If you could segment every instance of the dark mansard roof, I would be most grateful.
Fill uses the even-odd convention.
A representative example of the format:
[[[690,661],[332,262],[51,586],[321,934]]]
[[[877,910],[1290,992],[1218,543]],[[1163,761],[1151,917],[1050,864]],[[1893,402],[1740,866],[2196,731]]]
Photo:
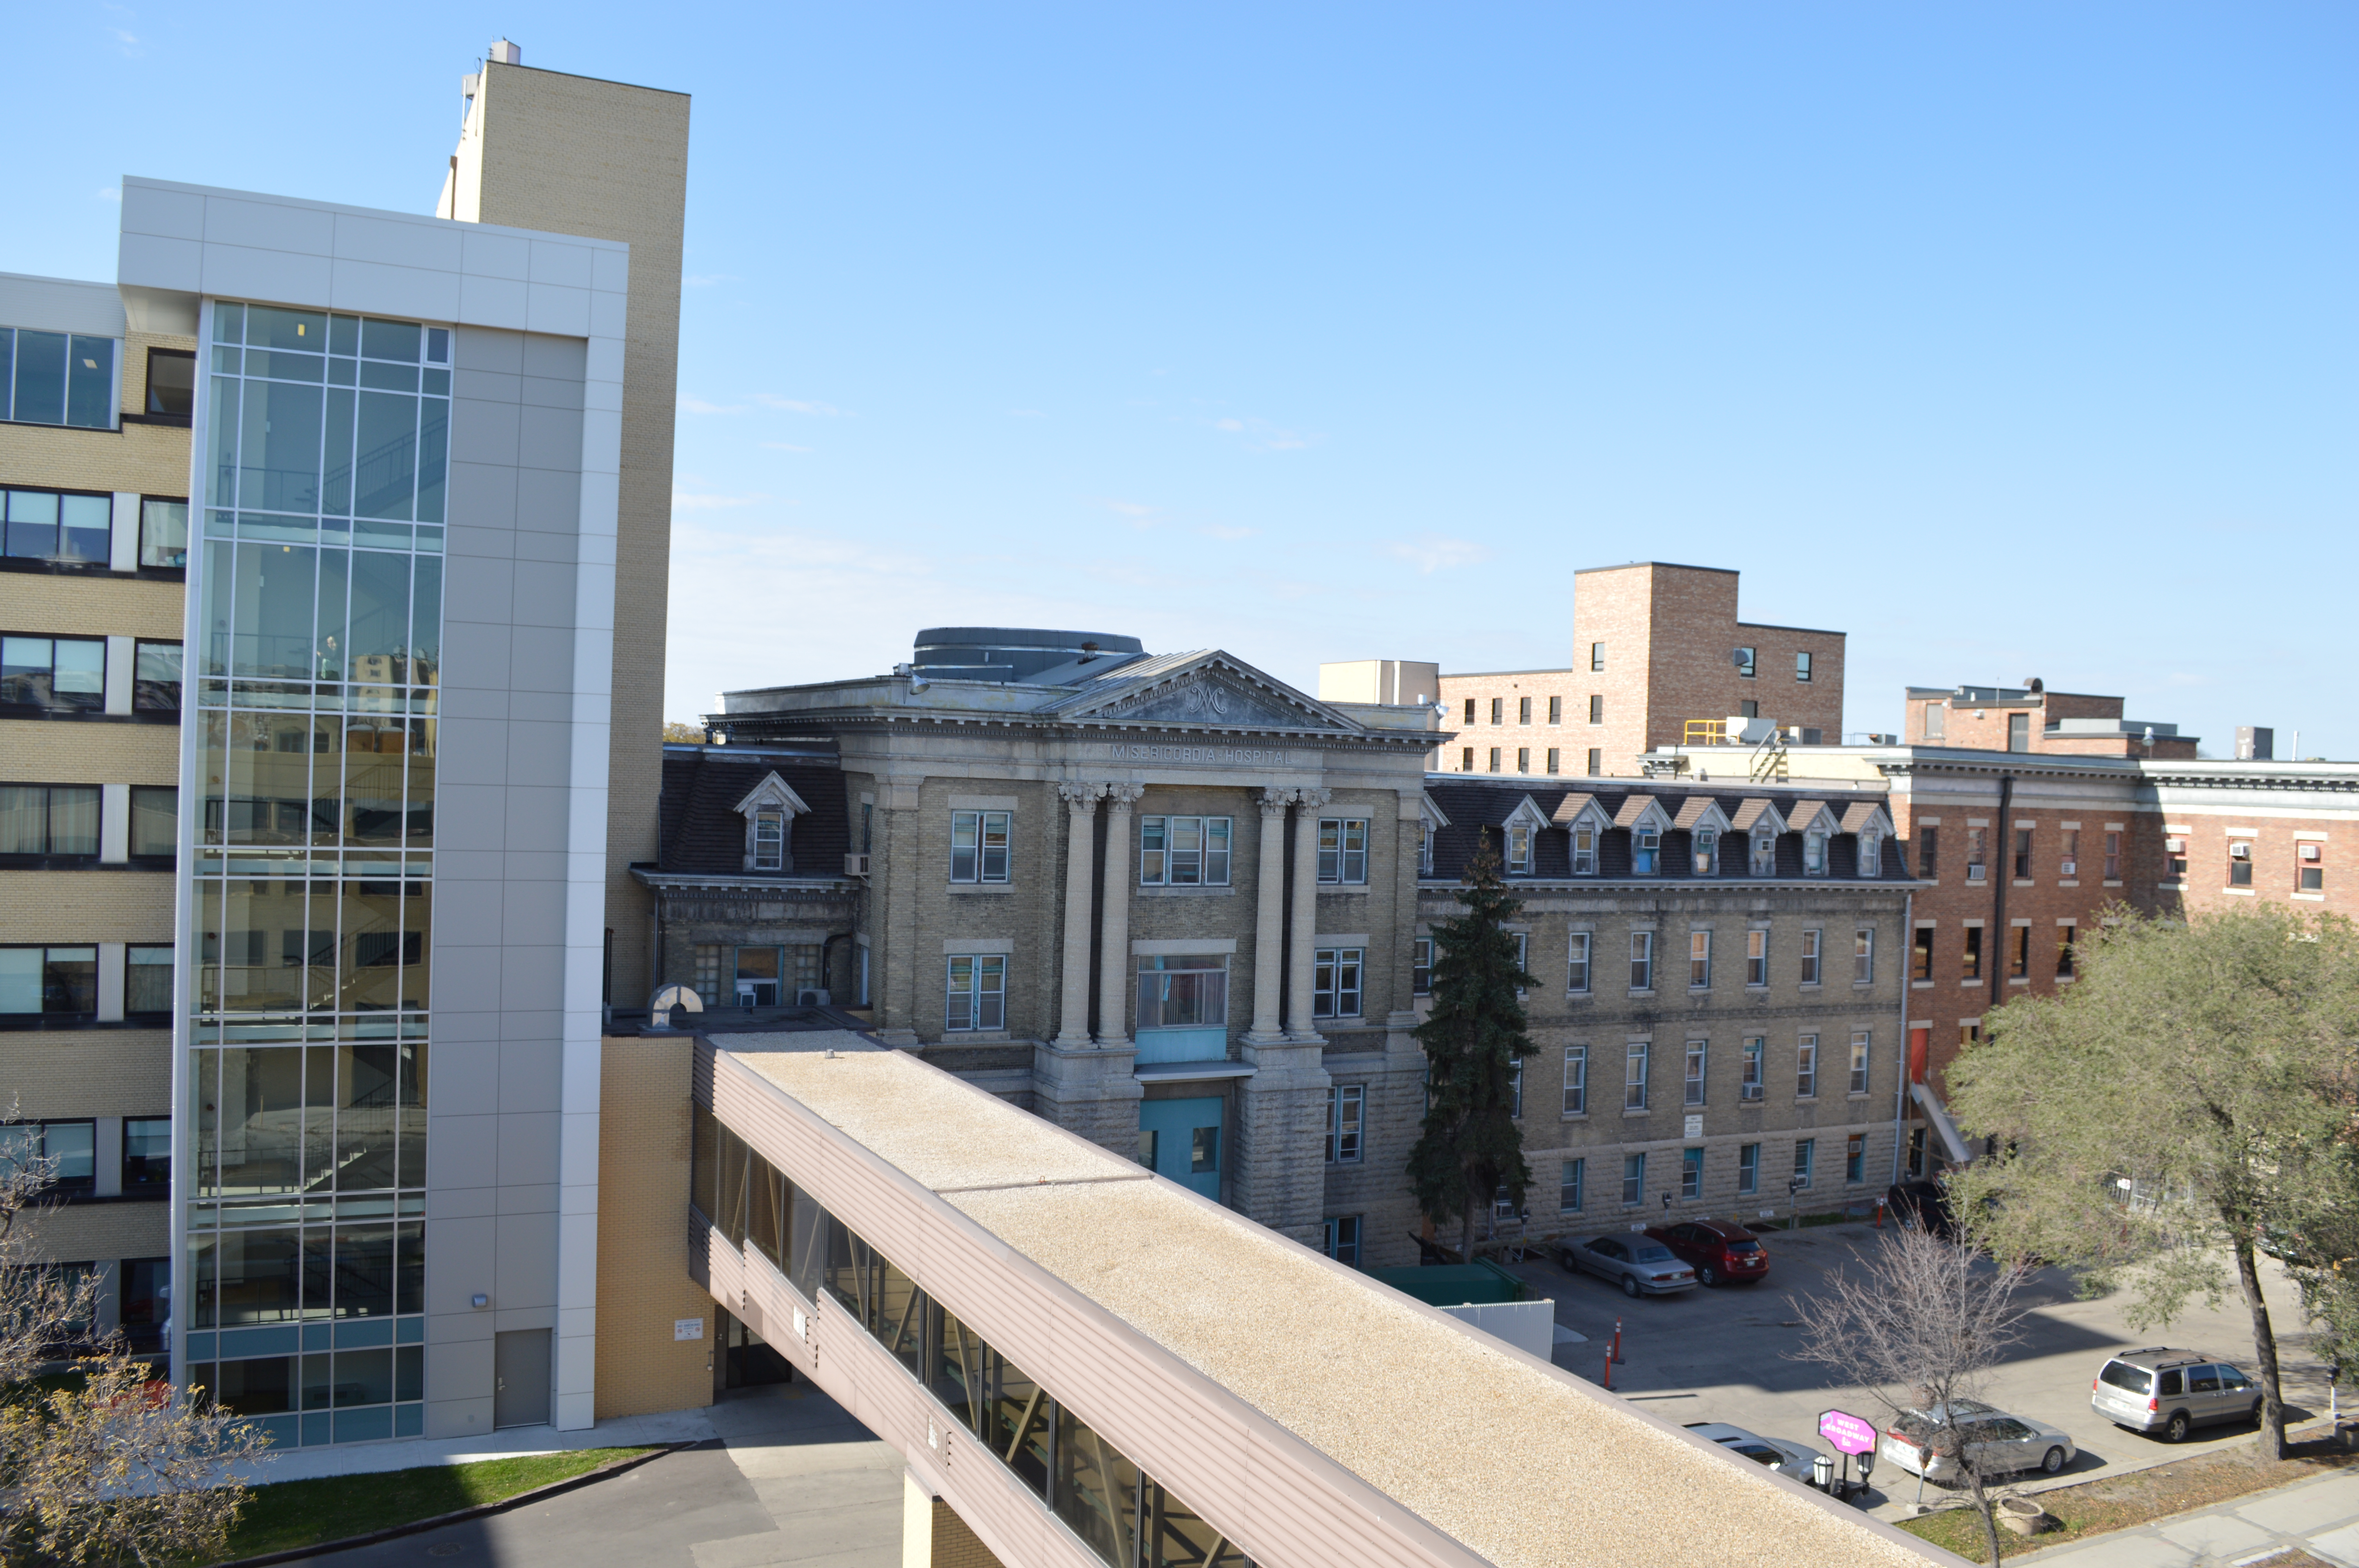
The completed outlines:
[[[666,873],[777,880],[841,876],[852,836],[842,778],[832,743],[815,742],[789,748],[669,744],[664,747],[659,816],[660,849],[657,870]],[[792,816],[788,838],[789,865],[780,872],[745,871],[746,818],[735,808],[773,773],[810,808]]]

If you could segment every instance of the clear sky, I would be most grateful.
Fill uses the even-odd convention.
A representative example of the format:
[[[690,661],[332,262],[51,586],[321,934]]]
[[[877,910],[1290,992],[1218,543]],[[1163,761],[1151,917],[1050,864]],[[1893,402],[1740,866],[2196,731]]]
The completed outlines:
[[[2238,722],[2301,730],[2304,752],[2359,757],[2344,617],[2354,614],[2359,8],[2346,4],[1299,5],[772,5],[735,10],[512,0],[499,8],[69,4],[10,8],[13,221],[0,270],[112,277],[118,178],[126,173],[429,211],[460,121],[459,76],[503,33],[537,66],[691,92],[694,103],[669,711],[701,712],[717,688],[881,672],[928,623],[1027,623],[1135,633],[1158,651],[1214,645],[1308,687],[1321,660],[1392,655],[1473,669],[1565,665],[1573,568],[1646,557],[1741,568],[1745,617],[1849,631],[1848,728],[1896,729],[1902,685],[2022,680],[2127,696],[2132,717],[2178,722],[2225,755]]]

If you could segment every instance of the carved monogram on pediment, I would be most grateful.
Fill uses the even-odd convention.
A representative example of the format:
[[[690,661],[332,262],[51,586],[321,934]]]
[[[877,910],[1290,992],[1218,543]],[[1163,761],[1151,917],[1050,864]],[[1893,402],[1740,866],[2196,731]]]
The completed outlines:
[[[1228,725],[1250,725],[1299,728],[1310,721],[1310,717],[1229,682],[1203,675],[1130,694],[1096,711],[1098,717]]]

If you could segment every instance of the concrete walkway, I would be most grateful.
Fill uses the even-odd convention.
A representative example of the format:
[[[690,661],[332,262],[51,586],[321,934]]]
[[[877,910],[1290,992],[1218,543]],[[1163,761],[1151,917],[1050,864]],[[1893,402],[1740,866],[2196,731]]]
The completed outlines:
[[[2359,1476],[2345,1472],[2317,1476],[2242,1499],[2007,1560],[2055,1568],[2260,1568],[2290,1552],[2304,1551],[2323,1563],[2359,1568]]]

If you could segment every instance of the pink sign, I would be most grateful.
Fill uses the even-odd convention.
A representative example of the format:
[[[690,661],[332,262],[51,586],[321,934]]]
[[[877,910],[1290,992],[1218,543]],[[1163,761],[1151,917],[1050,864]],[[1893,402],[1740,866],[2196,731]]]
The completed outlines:
[[[1835,1409],[1821,1413],[1819,1427],[1820,1433],[1840,1453],[1857,1454],[1872,1452],[1876,1444],[1877,1434],[1874,1423],[1856,1416]]]

